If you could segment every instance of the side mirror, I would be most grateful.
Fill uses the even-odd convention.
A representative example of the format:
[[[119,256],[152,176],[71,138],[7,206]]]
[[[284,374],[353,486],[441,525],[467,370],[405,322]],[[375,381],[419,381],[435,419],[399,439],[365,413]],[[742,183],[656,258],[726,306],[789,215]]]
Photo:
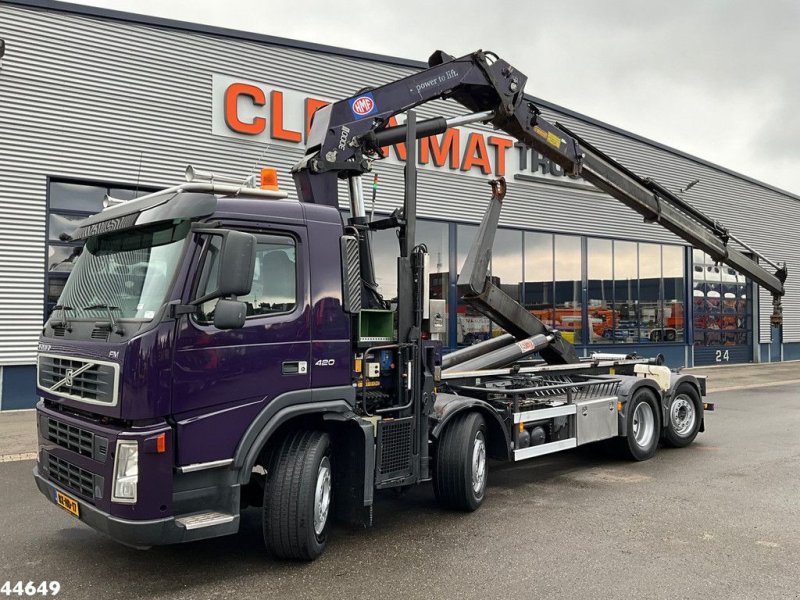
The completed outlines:
[[[221,236],[223,240],[220,248],[218,273],[216,289],[207,294],[192,301],[192,305],[198,305],[216,298],[224,298],[234,296],[247,295],[251,290],[255,267],[256,245],[256,239],[253,235],[237,231],[217,229],[195,229],[195,232],[216,236]]]
[[[222,298],[218,300],[214,312],[214,327],[221,330],[238,329],[242,328],[245,324],[247,308],[244,302]]]
[[[222,297],[245,295],[249,294],[252,285],[255,265],[256,240],[253,235],[237,231],[228,231],[221,251],[217,293]]]

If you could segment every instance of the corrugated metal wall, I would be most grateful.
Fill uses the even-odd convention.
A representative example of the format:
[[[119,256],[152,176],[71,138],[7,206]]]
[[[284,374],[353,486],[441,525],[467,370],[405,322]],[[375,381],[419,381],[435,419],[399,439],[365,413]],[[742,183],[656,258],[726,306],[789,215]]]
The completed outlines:
[[[367,85],[377,85],[408,73],[409,68],[364,60],[114,20],[4,5],[0,7],[0,35],[8,45],[0,75],[0,285],[0,364],[32,364],[42,315],[47,177],[68,177],[120,184],[167,185],[179,180],[186,164],[244,176],[258,159],[281,169],[283,186],[290,187],[288,168],[300,157],[301,149],[256,144],[211,135],[211,82],[213,73],[256,80],[326,98],[344,97]],[[689,197],[696,206],[721,220],[760,251],[800,266],[800,246],[786,227],[800,218],[800,201],[701,164],[588,123],[550,112],[641,174],[652,175],[675,189],[698,177],[702,180]],[[655,241],[680,241],[657,225],[643,225],[640,217],[604,194],[535,183],[512,182],[501,223],[511,226]],[[419,202],[421,215],[449,220],[477,221],[488,197],[485,182],[475,177],[425,171],[420,173]],[[785,341],[800,341],[800,267],[793,269],[786,304]],[[387,210],[399,204],[402,178],[400,166],[383,164],[377,210]],[[455,114],[457,107],[441,105],[443,114]],[[433,106],[420,115],[431,116]]]

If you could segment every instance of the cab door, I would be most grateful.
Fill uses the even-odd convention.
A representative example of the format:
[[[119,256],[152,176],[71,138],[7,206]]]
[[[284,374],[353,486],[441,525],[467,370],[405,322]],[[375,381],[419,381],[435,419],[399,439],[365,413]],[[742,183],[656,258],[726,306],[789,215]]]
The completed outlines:
[[[306,232],[304,227],[282,227],[255,232],[257,243],[253,285],[249,295],[236,298],[247,305],[247,320],[241,329],[218,330],[213,325],[214,300],[201,304],[197,313],[179,320],[173,372],[173,413],[175,417],[179,466],[231,458],[239,441],[252,420],[270,401],[284,393],[309,388],[310,322]],[[199,267],[187,299],[203,296],[215,289],[219,250],[219,236],[208,236],[203,242]]]

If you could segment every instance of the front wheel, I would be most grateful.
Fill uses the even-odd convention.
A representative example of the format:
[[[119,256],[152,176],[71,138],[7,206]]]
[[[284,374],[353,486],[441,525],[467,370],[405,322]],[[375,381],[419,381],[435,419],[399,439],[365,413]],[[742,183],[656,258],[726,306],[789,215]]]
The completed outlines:
[[[331,445],[328,434],[319,431],[299,430],[287,435],[277,447],[268,462],[263,509],[263,535],[266,548],[276,558],[311,561],[323,553],[326,545],[332,497]]]
[[[485,497],[488,473],[486,436],[487,429],[483,416],[475,411],[454,417],[454,421],[447,425],[438,443],[435,459],[434,491],[439,504],[446,508],[467,511],[474,511],[481,505]]]
[[[703,416],[703,405],[697,390],[690,384],[684,383],[678,386],[670,403],[667,422],[664,429],[663,438],[666,444],[676,448],[682,448],[692,443],[698,434]]]

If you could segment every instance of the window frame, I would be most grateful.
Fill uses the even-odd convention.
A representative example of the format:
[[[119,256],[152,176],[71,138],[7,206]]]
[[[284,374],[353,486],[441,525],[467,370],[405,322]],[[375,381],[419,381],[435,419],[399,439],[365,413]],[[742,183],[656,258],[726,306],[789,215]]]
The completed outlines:
[[[296,233],[290,231],[277,229],[260,229],[256,231],[234,228],[230,228],[254,235],[257,247],[268,235],[291,239],[295,253],[294,305],[289,310],[267,313],[247,315],[244,320],[247,322],[259,319],[271,318],[290,315],[298,311],[301,306],[301,277],[299,251],[302,241]],[[201,241],[201,246],[197,270],[191,288],[190,298],[193,302],[198,296],[198,292],[207,285],[209,275],[204,273],[210,247],[215,236],[211,234],[197,234]],[[213,319],[207,321],[201,319],[201,305],[198,303],[196,311],[191,314],[191,319],[194,324],[201,327],[208,327],[213,326]]]

